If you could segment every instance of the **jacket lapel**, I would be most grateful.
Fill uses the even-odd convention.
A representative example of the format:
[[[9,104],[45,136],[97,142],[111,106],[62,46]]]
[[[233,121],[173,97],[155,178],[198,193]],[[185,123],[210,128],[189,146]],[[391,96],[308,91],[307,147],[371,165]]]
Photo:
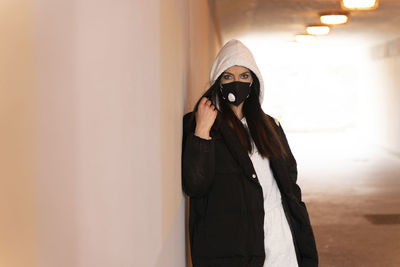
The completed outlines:
[[[235,132],[234,131],[221,116],[218,112],[217,118],[212,130],[213,137],[219,135],[224,139],[225,143],[232,155],[237,161],[246,177],[250,179],[250,180],[259,184],[259,181],[257,176],[253,165],[248,153],[242,145],[239,140]]]

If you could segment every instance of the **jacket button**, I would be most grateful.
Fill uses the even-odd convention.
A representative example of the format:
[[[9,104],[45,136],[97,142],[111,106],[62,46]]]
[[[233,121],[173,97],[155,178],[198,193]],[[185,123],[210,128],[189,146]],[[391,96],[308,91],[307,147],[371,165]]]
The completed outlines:
[[[252,178],[256,178],[257,177],[256,174],[252,174]]]

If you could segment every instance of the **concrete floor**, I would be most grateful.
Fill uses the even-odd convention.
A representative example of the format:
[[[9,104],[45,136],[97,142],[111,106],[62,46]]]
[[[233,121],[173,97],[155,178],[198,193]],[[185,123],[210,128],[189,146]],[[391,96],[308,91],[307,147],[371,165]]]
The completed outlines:
[[[325,267],[396,267],[400,266],[400,158],[378,147],[363,144],[356,136],[342,132],[327,134],[287,134],[291,146],[298,163],[299,176],[298,181],[303,193],[303,199],[307,206],[315,234],[320,260],[320,266]],[[389,215],[381,219],[373,216],[371,221],[366,215]]]

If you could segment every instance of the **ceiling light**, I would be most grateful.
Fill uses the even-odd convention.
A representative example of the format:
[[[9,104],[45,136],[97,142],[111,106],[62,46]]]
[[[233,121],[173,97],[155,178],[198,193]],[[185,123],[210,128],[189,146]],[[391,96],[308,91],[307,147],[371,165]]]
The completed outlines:
[[[369,10],[376,9],[378,6],[379,0],[341,0],[341,5],[343,9],[352,10]]]
[[[330,27],[325,25],[309,25],[306,29],[307,33],[313,35],[325,35],[329,33],[330,31]]]
[[[306,34],[297,34],[295,37],[296,42],[310,42],[316,39],[314,35]]]
[[[328,25],[338,25],[345,24],[347,23],[349,19],[348,12],[342,11],[332,11],[328,12],[321,12],[320,15],[320,19],[321,23]]]

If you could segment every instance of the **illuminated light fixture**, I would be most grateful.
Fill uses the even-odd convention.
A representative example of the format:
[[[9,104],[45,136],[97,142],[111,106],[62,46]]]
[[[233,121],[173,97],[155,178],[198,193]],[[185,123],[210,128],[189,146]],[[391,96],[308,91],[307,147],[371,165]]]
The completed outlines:
[[[307,33],[313,35],[325,35],[329,33],[330,31],[330,27],[325,25],[308,25],[306,29]]]
[[[300,43],[300,42],[304,43],[306,42],[310,42],[316,39],[317,38],[313,35],[307,34],[297,34],[295,37],[296,42]]]
[[[328,25],[342,25],[348,23],[349,19],[349,13],[345,11],[330,11],[328,12],[321,12],[320,15],[320,19],[321,23]]]
[[[372,10],[377,8],[379,3],[379,0],[341,0],[341,5],[343,9],[348,10]]]

